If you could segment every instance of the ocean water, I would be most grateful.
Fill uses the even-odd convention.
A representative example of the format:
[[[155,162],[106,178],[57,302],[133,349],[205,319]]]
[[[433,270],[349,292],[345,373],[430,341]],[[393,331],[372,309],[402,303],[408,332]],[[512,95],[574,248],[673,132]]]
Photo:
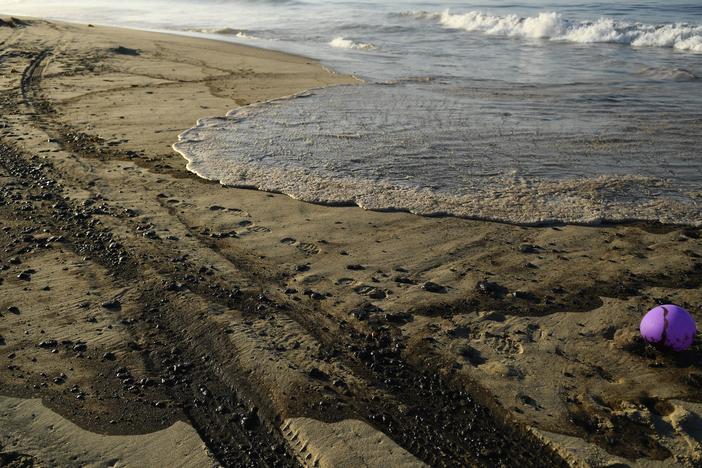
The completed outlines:
[[[528,224],[555,222],[598,223],[603,221],[646,220],[701,225],[702,217],[702,1],[690,1],[462,1],[412,1],[266,0],[74,1],[0,0],[0,12],[180,32],[308,55],[341,72],[354,74],[365,81],[363,85],[334,87],[234,110],[226,116],[203,119],[183,133],[174,147],[188,160],[188,168],[201,176],[227,184],[281,192],[306,201],[336,204],[356,204],[369,209],[404,210],[427,215],[445,214]]]

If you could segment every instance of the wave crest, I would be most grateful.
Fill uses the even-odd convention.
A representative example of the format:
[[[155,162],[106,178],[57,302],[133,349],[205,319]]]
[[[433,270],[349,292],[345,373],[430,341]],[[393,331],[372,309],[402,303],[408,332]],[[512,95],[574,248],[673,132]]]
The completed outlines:
[[[376,49],[376,45],[369,43],[357,42],[341,37],[337,37],[328,43],[331,46],[337,48],[349,49],[364,50],[369,50]]]
[[[260,39],[253,35],[248,32],[243,30],[226,27],[224,28],[211,28],[189,29],[189,31],[193,32],[209,34],[213,34],[233,36],[244,39]]]
[[[654,25],[650,24],[621,22],[610,18],[603,17],[595,21],[573,21],[565,18],[558,12],[543,12],[534,16],[522,17],[515,15],[494,15],[478,11],[472,11],[460,14],[452,14],[447,10],[441,13],[421,12],[404,12],[399,16],[408,16],[421,20],[432,20],[447,28],[476,32],[488,35],[580,43],[613,43],[628,44],[635,47],[666,47],[688,52],[702,53],[702,26],[681,23]]]

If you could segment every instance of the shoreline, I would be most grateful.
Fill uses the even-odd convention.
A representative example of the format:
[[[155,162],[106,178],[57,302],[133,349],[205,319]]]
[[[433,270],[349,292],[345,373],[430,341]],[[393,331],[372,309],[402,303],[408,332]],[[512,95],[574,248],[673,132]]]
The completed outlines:
[[[185,169],[184,159],[170,149],[175,136],[201,117],[320,85],[353,82],[352,78],[330,74],[307,59],[230,43],[125,30],[31,20],[27,28],[0,28],[2,79],[0,145],[0,245],[0,315],[0,395],[42,399],[43,405],[85,430],[110,435],[151,434],[182,421],[197,432],[212,459],[224,465],[272,459],[284,467],[319,460],[322,466],[353,464],[357,453],[324,444],[329,436],[388,447],[372,454],[377,466],[493,463],[569,465],[644,461],[694,466],[702,454],[686,424],[701,416],[702,343],[680,354],[660,353],[643,344],[636,331],[641,313],[663,297],[685,306],[701,320],[702,229],[674,227],[648,229],[638,225],[526,227],[446,217],[429,217],[315,205],[256,190],[232,190],[199,178]],[[10,435],[0,439],[0,453],[15,450],[40,463],[48,463],[38,448],[14,446]],[[114,53],[122,47],[139,53]]]
[[[507,178],[496,179],[470,193],[450,193],[445,186],[433,189],[399,181],[396,174],[392,181],[361,176],[352,169],[321,169],[324,159],[314,155],[316,151],[328,151],[310,141],[302,148],[296,146],[298,122],[289,136],[278,116],[268,121],[262,115],[287,113],[285,109],[311,105],[294,102],[298,98],[312,99],[315,107],[334,106],[332,98],[337,93],[352,95],[357,90],[341,85],[317,100],[319,93],[309,92],[255,103],[229,111],[223,116],[198,119],[195,125],[179,134],[178,141],[171,147],[188,161],[187,168],[199,176],[232,188],[253,188],[270,193],[283,193],[296,200],[328,206],[355,206],[381,212],[402,212],[431,217],[450,216],[462,219],[536,227],[558,225],[595,226],[617,224],[647,223],[686,227],[700,227],[699,209],[693,200],[657,195],[647,188],[645,182],[671,184],[671,179],[647,178],[640,174],[604,175],[585,178],[535,179],[523,183]],[[274,148],[282,152],[272,165],[249,154],[250,149],[259,147]],[[283,132],[281,138],[291,138],[289,147],[268,140],[268,123],[273,133]],[[309,150],[311,169],[301,166],[300,156]],[[634,186],[645,187],[628,198],[621,195],[634,190]],[[331,164],[342,160],[331,156]],[[236,134],[245,131],[245,138]]]
[[[226,35],[185,30],[152,29],[93,22],[80,22],[57,19],[49,17],[36,18],[20,15],[10,16],[25,21],[38,20],[50,21],[58,24],[82,26],[87,27],[97,27],[121,30],[129,30],[155,34],[165,36],[187,37],[203,41],[209,41],[227,44],[263,51],[272,52],[315,62],[325,71],[329,74],[336,76],[338,75],[349,76],[362,85],[366,81],[355,75],[344,74],[336,71],[331,67],[323,64],[320,59],[273,48],[268,48],[241,41],[228,40]],[[291,97],[302,93],[297,93],[287,96],[272,97],[269,101]],[[0,10],[0,17],[7,16]],[[323,86],[318,90],[327,86]],[[312,88],[309,91],[316,89]]]
[[[702,227],[702,221],[697,225],[690,223],[630,218],[613,220],[608,218],[598,219],[591,221],[564,221],[559,219],[530,222],[526,221],[522,222],[505,220],[499,217],[462,215],[446,212],[424,213],[408,208],[380,208],[366,207],[354,200],[341,201],[337,203],[302,199],[280,190],[272,190],[260,188],[256,185],[229,185],[188,170],[199,178],[212,182],[218,183],[224,187],[235,189],[254,190],[268,193],[285,195],[297,201],[323,206],[334,207],[358,207],[365,210],[374,211],[382,213],[405,213],[417,216],[433,218],[451,217],[471,221],[485,222],[527,227],[559,227],[563,226],[604,227],[620,225],[625,226],[641,226],[647,228],[654,229],[658,227],[683,228],[689,228],[696,229]],[[277,53],[311,61],[315,63],[332,76],[350,76],[355,82],[342,82],[341,85],[361,85],[367,83],[363,79],[355,75],[342,75],[314,58],[283,51],[225,39],[215,34],[186,31],[129,27],[98,23],[77,23],[61,20],[50,20],[58,23],[79,25],[87,27],[99,27],[143,32],[169,36],[186,37],[206,41],[210,41],[263,51]],[[308,89],[288,95],[276,96],[244,106],[236,107],[227,111],[223,116],[227,116],[241,107],[259,106],[278,101],[294,99],[313,91],[339,85],[327,85]],[[179,135],[172,148],[178,153],[190,164],[191,160],[175,148],[182,135],[188,132],[192,128],[186,128]],[[200,120],[210,118],[220,118],[221,116],[199,117],[195,122],[195,126],[200,125]],[[32,17],[16,16],[17,19],[32,20]]]

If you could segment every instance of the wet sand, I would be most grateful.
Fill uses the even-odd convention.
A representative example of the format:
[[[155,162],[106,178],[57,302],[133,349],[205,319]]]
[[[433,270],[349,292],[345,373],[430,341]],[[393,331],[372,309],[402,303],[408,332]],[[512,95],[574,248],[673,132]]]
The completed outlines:
[[[0,268],[0,392],[3,415],[20,398],[46,406],[44,421],[65,417],[61,431],[130,438],[137,448],[165,442],[163,430],[195,446],[189,428],[196,430],[211,462],[226,465],[406,466],[410,464],[540,466],[665,465],[694,466],[702,460],[702,346],[699,337],[691,350],[673,355],[643,344],[635,332],[642,313],[658,302],[678,302],[702,320],[702,242],[699,229],[650,225],[530,227],[305,204],[277,194],[227,188],[195,177],[171,148],[178,134],[202,117],[223,115],[232,108],[321,86],[357,83],[353,78],[334,75],[311,60],[236,45],[160,34],[7,18],[0,28]],[[39,432],[32,444],[16,442],[28,428],[21,417],[0,415],[7,424],[0,441],[2,463],[64,464],[72,460],[69,446],[51,461],[40,447],[59,443],[54,432]],[[80,456],[84,463],[107,462],[97,450]],[[126,450],[109,456],[130,464]],[[111,444],[110,439],[94,437],[91,443]]]

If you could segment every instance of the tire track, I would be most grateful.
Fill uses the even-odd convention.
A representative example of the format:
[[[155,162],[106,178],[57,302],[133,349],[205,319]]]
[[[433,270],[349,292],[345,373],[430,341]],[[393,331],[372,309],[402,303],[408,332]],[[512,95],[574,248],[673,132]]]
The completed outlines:
[[[280,311],[297,322],[325,348],[325,353],[344,363],[367,381],[370,387],[383,389],[387,397],[366,400],[364,395],[356,395],[350,402],[359,417],[385,433],[414,455],[433,466],[499,465],[516,466],[563,466],[566,462],[520,426],[514,424],[496,410],[487,407],[465,389],[428,369],[411,364],[402,357],[402,340],[398,330],[384,324],[366,334],[322,319],[323,311],[310,306],[288,304]],[[231,408],[251,408],[243,399],[236,400],[236,391],[222,382],[217,375],[217,363],[207,363],[194,369],[192,365],[209,350],[219,347],[216,330],[208,330],[213,335],[207,342],[193,343],[190,338],[199,336],[180,311],[157,298],[169,295],[162,290],[155,292],[144,291],[145,318],[158,325],[157,332],[151,327],[140,329],[143,334],[157,333],[163,343],[182,343],[176,357],[164,349],[157,351],[151,363],[153,372],[164,374],[165,381],[179,380],[179,371],[185,374],[184,383],[173,386],[174,399],[182,402],[184,411],[220,462],[227,466],[294,464],[292,456],[278,445],[282,437],[270,422],[262,424],[257,414],[250,409],[243,417],[237,412],[239,425],[232,424]],[[23,73],[21,91],[25,104],[33,108],[45,130],[59,127],[63,124],[51,122],[51,104],[40,97],[41,74],[53,49],[47,48],[36,55]],[[258,313],[261,300],[248,295],[237,297],[233,303],[224,290],[211,284],[200,284],[192,289],[195,293],[209,301],[236,307],[253,316]],[[84,153],[100,154],[97,140],[86,138]],[[98,261],[109,261],[98,244],[90,253]],[[76,153],[65,136],[58,141],[65,151]],[[67,231],[68,235],[75,236],[81,227],[79,222]],[[185,271],[170,280],[178,280],[196,272]],[[203,386],[211,397],[203,400]],[[205,243],[209,249],[218,250],[213,243]],[[396,402],[401,402],[408,410],[399,409]],[[266,445],[276,448],[271,451],[261,449]],[[229,411],[220,410],[225,404]]]

